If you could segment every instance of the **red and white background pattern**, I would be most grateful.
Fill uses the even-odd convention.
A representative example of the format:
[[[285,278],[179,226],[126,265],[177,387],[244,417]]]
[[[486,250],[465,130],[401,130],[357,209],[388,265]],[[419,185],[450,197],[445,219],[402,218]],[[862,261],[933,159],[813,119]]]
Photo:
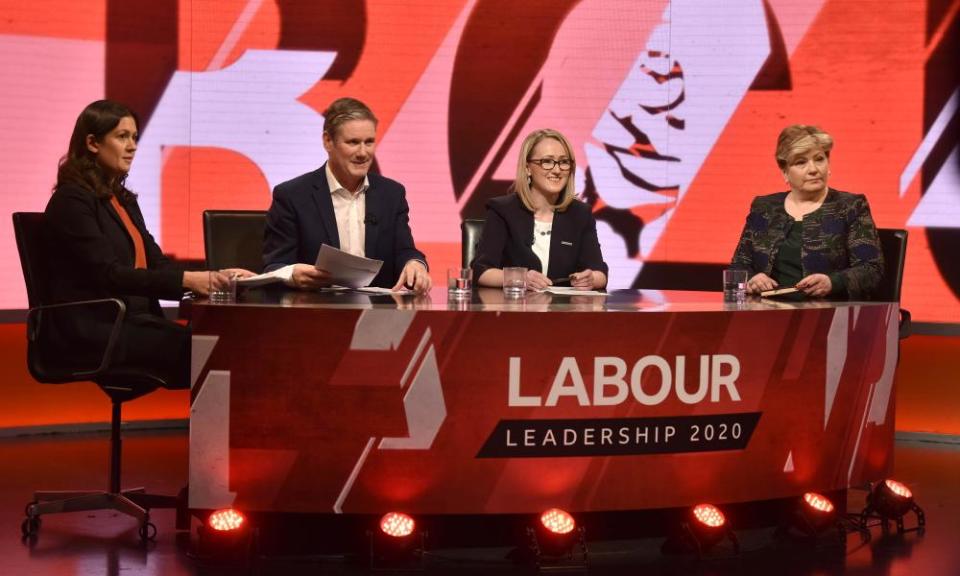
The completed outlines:
[[[895,304],[726,311],[718,304],[658,310],[521,312],[371,309],[199,305],[194,307],[194,360],[190,434],[190,507],[197,509],[237,506],[245,510],[332,513],[373,513],[394,508],[416,513],[528,513],[554,506],[580,511],[674,507],[697,501],[738,502],[795,496],[808,490],[829,491],[880,479],[893,468],[894,376],[898,359],[898,310]],[[555,335],[574,334],[588,324],[595,338],[563,338]]]
[[[564,0],[513,2],[498,0],[325,0],[37,0],[30,3],[0,0],[0,127],[2,134],[0,205],[4,213],[44,208],[77,113],[90,100],[107,97],[127,102],[142,115],[140,148],[128,184],[138,193],[148,225],[165,251],[180,258],[203,258],[201,212],[206,209],[266,209],[273,185],[318,166],[326,159],[321,143],[322,110],[332,99],[349,94],[367,101],[381,118],[377,170],[406,184],[415,236],[439,273],[459,259],[459,220],[482,215],[485,199],[507,192],[521,139],[533,128],[556,127],[572,140],[578,164],[577,192],[594,207],[613,288],[631,287],[646,262],[728,262],[753,196],[783,189],[772,154],[779,129],[790,123],[816,123],[835,136],[831,184],[839,189],[868,194],[877,225],[911,230],[903,302],[919,321],[960,322],[960,161],[959,0]],[[9,279],[0,290],[0,309],[26,306],[9,218],[0,221],[0,274]]]

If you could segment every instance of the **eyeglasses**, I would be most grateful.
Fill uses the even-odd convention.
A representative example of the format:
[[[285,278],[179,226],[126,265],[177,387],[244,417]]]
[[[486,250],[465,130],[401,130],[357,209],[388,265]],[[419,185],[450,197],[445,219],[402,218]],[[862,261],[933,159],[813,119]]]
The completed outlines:
[[[528,162],[537,164],[543,169],[547,171],[553,170],[555,166],[559,165],[561,171],[570,171],[574,164],[570,159],[563,159],[557,160],[550,158],[542,158],[540,159],[529,159]]]

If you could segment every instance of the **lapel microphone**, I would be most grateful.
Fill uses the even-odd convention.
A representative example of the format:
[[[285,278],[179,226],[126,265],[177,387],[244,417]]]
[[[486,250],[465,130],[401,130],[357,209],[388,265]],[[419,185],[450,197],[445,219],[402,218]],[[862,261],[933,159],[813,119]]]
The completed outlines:
[[[378,222],[376,216],[373,214],[367,214],[364,219],[364,223],[369,225],[376,226]]]

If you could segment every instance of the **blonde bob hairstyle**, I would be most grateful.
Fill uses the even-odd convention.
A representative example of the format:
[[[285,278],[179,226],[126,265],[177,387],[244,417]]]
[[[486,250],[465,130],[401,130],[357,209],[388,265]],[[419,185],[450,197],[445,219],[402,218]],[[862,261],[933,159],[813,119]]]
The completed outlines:
[[[549,138],[556,140],[562,145],[571,163],[571,167],[565,189],[559,201],[554,207],[556,211],[564,212],[576,197],[574,178],[576,167],[575,159],[571,146],[567,140],[560,132],[550,129],[540,129],[529,134],[523,142],[519,156],[516,179],[512,187],[528,210],[535,213],[535,207],[532,200],[532,193],[527,167],[535,147],[542,141]]]
[[[813,149],[821,149],[828,159],[834,143],[832,136],[815,126],[797,124],[785,127],[779,135],[775,154],[777,163],[781,171],[785,171],[791,160],[798,155],[803,154]]]

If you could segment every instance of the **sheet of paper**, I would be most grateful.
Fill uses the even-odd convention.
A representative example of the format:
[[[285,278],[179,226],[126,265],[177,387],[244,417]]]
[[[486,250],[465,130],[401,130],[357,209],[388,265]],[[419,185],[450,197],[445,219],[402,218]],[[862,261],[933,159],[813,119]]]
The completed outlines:
[[[595,290],[585,290],[572,287],[556,286],[551,286],[542,291],[553,294],[571,296],[606,296],[608,293]]]
[[[390,288],[386,288],[369,286],[358,288],[354,290],[358,292],[370,294],[403,295],[413,294],[413,291],[405,288],[395,291],[391,290]]]
[[[268,273],[264,273],[245,278],[238,278],[237,283],[239,286],[254,287],[275,283],[283,282],[286,278],[283,268]]]
[[[798,292],[798,289],[794,287],[789,287],[785,288],[774,289],[766,291],[761,291],[760,296],[765,298],[768,297],[788,294]]]
[[[354,288],[368,286],[376,276],[382,265],[383,261],[353,255],[325,244],[320,248],[315,264],[316,268],[325,270],[331,274],[330,280],[332,284]]]

